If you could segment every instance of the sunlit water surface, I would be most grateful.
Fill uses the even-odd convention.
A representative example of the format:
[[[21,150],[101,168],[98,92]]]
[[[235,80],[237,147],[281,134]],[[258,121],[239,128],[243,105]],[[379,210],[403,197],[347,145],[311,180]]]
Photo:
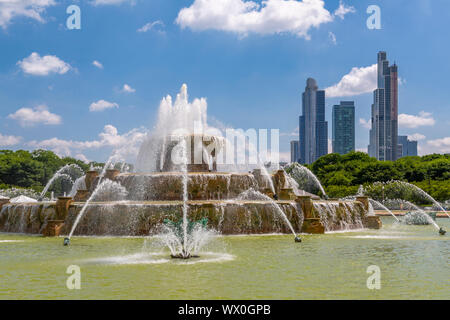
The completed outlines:
[[[70,247],[62,247],[63,238],[46,238],[22,235],[0,234],[0,299],[450,299],[450,269],[449,265],[450,235],[439,236],[433,226],[406,226],[393,223],[393,218],[383,217],[384,229],[337,233],[322,235],[303,235],[303,243],[294,243],[292,235],[242,236],[219,237],[199,258],[184,261],[170,259],[169,252],[154,246],[152,239],[136,238],[108,238],[74,237]],[[66,272],[69,265],[78,265],[81,269],[81,290],[67,290],[66,281],[69,276]],[[366,283],[369,274],[365,272],[370,264],[381,267],[381,290],[368,290]],[[438,223],[450,231],[450,219],[438,219]]]

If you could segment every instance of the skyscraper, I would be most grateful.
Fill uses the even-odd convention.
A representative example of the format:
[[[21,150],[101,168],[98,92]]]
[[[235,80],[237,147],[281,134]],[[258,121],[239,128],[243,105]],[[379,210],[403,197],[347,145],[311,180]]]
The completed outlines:
[[[371,128],[370,133],[370,143],[368,147],[369,155],[383,161],[386,160],[396,160],[398,157],[398,69],[396,64],[389,66],[389,62],[387,58],[386,52],[378,52],[377,81],[377,88],[374,92],[374,102],[372,105]]]
[[[332,141],[333,153],[345,154],[351,151],[355,150],[355,108],[354,101],[341,101],[339,106],[334,104],[332,114]]]
[[[300,150],[299,141],[292,141],[290,142],[291,150],[291,162],[299,162],[300,160]]]
[[[325,120],[325,90],[319,90],[316,81],[311,78],[307,78],[305,91],[302,96],[302,115],[300,116],[299,123],[300,132],[299,136],[300,148],[300,159],[301,163],[310,164],[322,156],[328,154],[328,124]]]
[[[401,147],[401,154],[399,154],[399,159],[400,157],[413,156],[417,156],[418,154],[418,142],[416,141],[409,140],[407,136],[398,136],[398,142]]]

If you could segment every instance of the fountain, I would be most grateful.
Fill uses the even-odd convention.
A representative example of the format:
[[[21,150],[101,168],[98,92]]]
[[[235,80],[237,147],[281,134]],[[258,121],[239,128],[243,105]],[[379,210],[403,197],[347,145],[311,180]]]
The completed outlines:
[[[73,178],[78,179],[83,173],[83,171],[78,165],[74,164],[70,164],[64,166],[57,171],[50,179],[47,183],[40,195],[38,200],[42,201],[49,189],[55,181],[59,179],[64,178],[68,180],[73,184],[74,184]]]
[[[369,206],[366,198],[361,197],[356,200],[338,201],[326,201],[304,191],[291,175],[282,170],[268,172],[259,158],[253,170],[235,171],[236,164],[225,164],[220,161],[228,142],[218,129],[210,127],[206,120],[206,100],[200,99],[188,102],[187,88],[184,84],[173,103],[170,95],[162,100],[156,125],[141,145],[133,172],[129,172],[119,149],[115,150],[100,172],[92,169],[78,176],[68,197],[59,197],[56,201],[14,204],[7,201],[1,204],[0,217],[0,231],[42,234],[49,236],[65,235],[64,245],[69,245],[73,236],[79,235],[140,236],[153,236],[165,243],[172,257],[185,259],[199,255],[201,250],[209,240],[219,234],[266,234],[271,233],[292,234],[297,242],[301,242],[298,232],[321,233],[329,231],[359,229],[370,226],[368,214]],[[310,171],[299,165],[293,165],[294,172],[306,174],[326,197],[324,189]],[[61,169],[49,182],[48,186],[65,171]]]
[[[316,175],[307,168],[298,163],[290,163],[286,168],[286,170],[293,179],[297,182],[298,186],[303,187],[303,189],[310,188],[311,181],[315,187],[319,189],[319,190],[325,198],[329,198],[328,197],[322,185]]]

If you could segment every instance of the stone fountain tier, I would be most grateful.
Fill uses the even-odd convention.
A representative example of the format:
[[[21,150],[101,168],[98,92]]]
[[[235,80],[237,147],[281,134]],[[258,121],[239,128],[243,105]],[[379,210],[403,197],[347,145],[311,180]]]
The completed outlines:
[[[109,172],[108,179],[118,182],[127,189],[129,195],[126,200],[139,201],[170,201],[183,199],[183,175],[175,172],[145,173],[119,174],[113,175]],[[254,175],[249,173],[191,172],[188,175],[188,198],[191,200],[214,200],[233,199],[243,192],[251,188],[256,190],[260,190],[258,182]],[[94,190],[98,182],[98,179],[92,184],[90,192]],[[107,200],[117,200],[112,198]]]
[[[156,233],[164,219],[179,220],[183,205],[183,201],[122,201],[120,202],[93,202],[88,208],[76,230],[75,235],[95,235],[132,236],[152,234]],[[203,201],[188,201],[188,210],[190,219],[197,220],[206,217],[209,225],[223,234],[252,234],[275,233],[291,233],[278,213],[273,202],[261,201],[201,200]],[[276,201],[288,218],[296,232],[321,233],[328,231],[371,227],[372,222],[367,215],[365,204],[360,201],[335,201],[329,202],[312,200],[310,197],[305,196],[292,200]],[[74,202],[69,198],[61,198],[56,202],[18,204],[6,203],[1,206],[0,215],[0,232],[39,234],[50,236],[55,235],[67,235],[84,204],[83,202]]]

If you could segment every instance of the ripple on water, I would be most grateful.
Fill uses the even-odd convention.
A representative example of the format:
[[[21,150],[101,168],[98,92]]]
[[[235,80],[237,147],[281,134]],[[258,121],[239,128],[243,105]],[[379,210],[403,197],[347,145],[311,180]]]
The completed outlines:
[[[83,262],[88,264],[111,265],[127,265],[160,264],[170,263],[188,265],[200,263],[217,263],[231,261],[235,258],[233,255],[225,253],[203,252],[199,258],[195,258],[184,260],[169,258],[169,253],[137,253],[129,255],[124,255],[94,258],[83,260]]]

